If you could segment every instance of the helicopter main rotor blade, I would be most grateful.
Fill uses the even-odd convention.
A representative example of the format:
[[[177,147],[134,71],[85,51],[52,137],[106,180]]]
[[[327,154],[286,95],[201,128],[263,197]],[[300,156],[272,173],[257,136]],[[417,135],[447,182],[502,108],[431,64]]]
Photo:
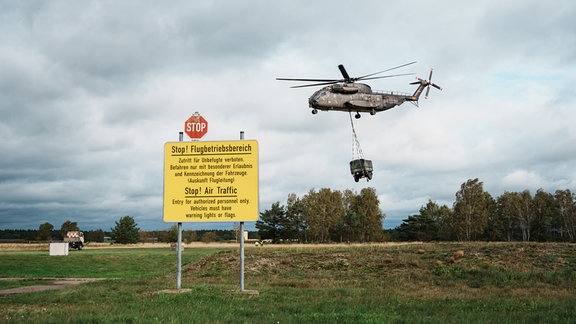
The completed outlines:
[[[351,79],[349,75],[342,64],[341,63],[338,67],[344,79],[344,81],[349,82]]]
[[[386,78],[401,76],[414,75],[414,73],[406,73],[404,74],[387,75],[383,76],[373,77],[358,79],[361,80],[370,80]]]
[[[413,75],[413,73],[395,74],[394,75],[374,76],[375,75],[396,69],[409,65],[416,63],[415,61],[374,73],[368,74],[360,77],[356,77],[352,78],[348,73],[345,68],[341,63],[338,67],[344,79],[325,79],[303,78],[276,78],[276,80],[285,81],[291,81],[314,82],[311,84],[307,84],[303,85],[293,86],[290,88],[298,88],[318,86],[327,85],[333,84],[341,82],[349,83],[353,83],[360,80],[369,80],[386,78],[409,75]]]
[[[364,80],[368,77],[378,74],[390,71],[396,69],[413,64],[417,63],[417,61],[413,61],[413,62],[408,63],[391,68],[381,71],[369,74],[355,78],[353,79],[358,80]]]
[[[317,86],[328,85],[335,84],[339,82],[340,81],[332,81],[328,82],[325,82],[310,84],[294,86],[289,87],[291,88],[301,88]]]
[[[289,81],[296,81],[315,82],[339,82],[342,80],[332,79],[314,79],[296,78],[276,78],[276,80]]]

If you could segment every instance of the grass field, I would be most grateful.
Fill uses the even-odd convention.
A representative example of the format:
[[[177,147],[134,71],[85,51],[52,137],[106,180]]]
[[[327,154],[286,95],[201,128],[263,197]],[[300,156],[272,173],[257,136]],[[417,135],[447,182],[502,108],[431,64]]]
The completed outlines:
[[[41,278],[106,278],[102,280],[61,289],[0,297],[0,323],[43,322],[175,323],[190,322],[230,323],[241,322],[264,323],[459,323],[463,322],[502,323],[571,323],[576,317],[576,244],[501,243],[430,243],[426,244],[339,245],[331,246],[302,245],[247,247],[245,265],[245,289],[258,291],[259,295],[239,293],[239,252],[237,246],[186,248],[183,253],[183,293],[162,292],[175,287],[176,253],[167,248],[86,249],[82,251],[72,251],[66,257],[49,257],[47,251],[0,251],[0,278],[21,278],[17,280],[0,281],[0,289],[37,284]]]

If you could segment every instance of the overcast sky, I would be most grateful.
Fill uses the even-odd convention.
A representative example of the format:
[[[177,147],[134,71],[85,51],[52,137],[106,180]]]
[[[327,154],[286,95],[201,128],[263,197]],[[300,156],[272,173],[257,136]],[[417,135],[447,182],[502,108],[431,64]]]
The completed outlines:
[[[259,142],[260,212],[278,201],[285,205],[288,194],[304,195],[311,189],[356,190],[371,186],[377,190],[387,229],[396,226],[430,200],[451,206],[462,182],[478,177],[495,198],[506,191],[576,189],[576,99],[576,4],[573,0],[447,1],[16,1],[0,0],[0,229],[35,229],[46,221],[58,228],[67,220],[76,221],[81,229],[110,229],[121,216],[132,215],[142,230],[166,229],[173,225],[162,220],[164,142],[176,141],[186,119],[197,111],[209,121],[209,132],[202,140],[218,141],[239,139],[240,131]],[[435,68],[433,80],[445,90],[431,89],[430,99],[421,98],[419,109],[408,103],[394,109],[353,121],[366,159],[374,161],[374,180],[355,183],[349,171],[349,161],[353,158],[350,116],[343,112],[321,112],[312,116],[307,100],[316,88],[291,89],[289,82],[275,81],[276,77],[339,78],[338,64],[344,64],[350,76],[360,76],[413,61],[417,63],[397,71],[426,78],[431,67]],[[414,76],[369,81],[374,90],[414,91]],[[183,229],[192,229],[211,224],[186,223]]]

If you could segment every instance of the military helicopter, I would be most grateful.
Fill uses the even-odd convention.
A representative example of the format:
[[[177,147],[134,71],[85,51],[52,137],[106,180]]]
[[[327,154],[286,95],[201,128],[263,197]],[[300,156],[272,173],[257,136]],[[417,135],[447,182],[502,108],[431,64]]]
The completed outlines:
[[[290,88],[298,88],[327,85],[311,95],[308,101],[313,114],[317,114],[318,110],[329,111],[333,111],[356,112],[355,117],[357,119],[361,117],[360,113],[369,113],[374,116],[377,112],[385,111],[400,105],[407,101],[412,103],[417,106],[419,98],[426,87],[426,92],[425,97],[428,97],[431,86],[441,90],[441,87],[431,82],[432,74],[432,68],[427,81],[417,77],[417,81],[410,83],[411,85],[418,84],[418,87],[412,95],[405,93],[395,92],[373,91],[369,85],[361,83],[356,83],[356,81],[370,80],[409,75],[412,73],[377,76],[376,75],[416,63],[417,62],[411,62],[406,64],[401,65],[385,70],[358,77],[350,77],[343,65],[337,65],[343,77],[342,79],[313,79],[291,78],[278,78],[275,80],[288,81],[296,81],[314,82],[316,83],[294,86]]]

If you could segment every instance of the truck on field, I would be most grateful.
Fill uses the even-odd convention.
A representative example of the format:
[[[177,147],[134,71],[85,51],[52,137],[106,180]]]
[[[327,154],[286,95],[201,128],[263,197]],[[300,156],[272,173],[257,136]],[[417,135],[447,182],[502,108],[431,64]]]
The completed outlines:
[[[84,236],[83,232],[79,231],[68,231],[66,237],[64,238],[64,242],[69,244],[69,248],[71,249],[75,249],[80,250],[83,248],[84,244]]]

